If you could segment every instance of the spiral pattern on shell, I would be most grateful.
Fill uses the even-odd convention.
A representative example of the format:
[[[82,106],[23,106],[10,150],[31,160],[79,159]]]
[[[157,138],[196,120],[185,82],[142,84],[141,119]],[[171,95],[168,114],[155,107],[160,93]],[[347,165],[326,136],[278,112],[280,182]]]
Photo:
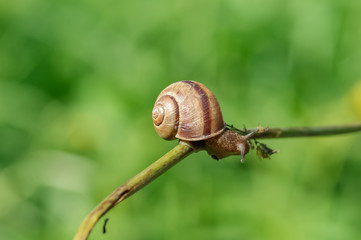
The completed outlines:
[[[218,101],[212,92],[202,84],[194,81],[181,81],[172,84],[165,88],[159,95],[155,103],[152,114],[153,121],[155,129],[160,136],[165,139],[171,140],[176,138],[189,141],[195,141],[207,139],[217,135],[224,131],[225,125]]]

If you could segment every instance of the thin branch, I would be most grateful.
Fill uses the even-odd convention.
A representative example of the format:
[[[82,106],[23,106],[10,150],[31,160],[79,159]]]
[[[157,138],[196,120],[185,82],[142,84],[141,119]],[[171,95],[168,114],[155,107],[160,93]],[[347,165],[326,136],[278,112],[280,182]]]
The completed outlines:
[[[103,215],[123,200],[129,197],[165,172],[170,168],[193,152],[193,148],[187,143],[180,141],[178,145],[162,157],[138,174],[116,189],[108,196],[85,218],[73,239],[76,240],[83,240],[87,239],[94,226]],[[254,137],[254,139],[265,138],[304,137],[302,136],[320,136],[333,135],[361,131],[361,124],[355,124],[353,125],[332,126],[326,127],[306,127],[284,128],[266,128],[258,127],[259,131]],[[270,149],[263,144],[257,142],[260,148],[262,157],[266,157],[278,151]],[[242,135],[246,135],[256,129],[243,129],[243,130],[235,128],[231,125],[227,125],[228,128]],[[202,144],[201,144],[198,150],[202,148]],[[195,144],[193,147],[198,148]]]
[[[322,136],[336,135],[361,131],[361,123],[357,123],[359,124],[347,125],[332,126],[304,127],[278,128],[261,128],[261,131],[255,134],[254,139],[276,138],[299,137]],[[245,129],[243,130],[235,128],[231,125],[227,125],[228,128],[241,134],[244,135],[255,130],[253,129]]]
[[[124,184],[116,189],[99,204],[84,220],[78,230],[73,240],[83,240],[87,239],[90,233],[94,226],[101,217],[107,212],[119,203],[133,194],[139,190],[172,167],[190,154],[193,150],[189,145],[181,141],[180,140],[179,144],[166,154],[153,163],[141,172],[129,180]]]

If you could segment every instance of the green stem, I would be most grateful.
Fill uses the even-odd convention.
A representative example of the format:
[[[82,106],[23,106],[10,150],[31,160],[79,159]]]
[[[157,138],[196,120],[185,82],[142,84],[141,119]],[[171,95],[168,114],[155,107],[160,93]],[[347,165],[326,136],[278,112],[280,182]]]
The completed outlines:
[[[166,154],[145,169],[129,180],[124,184],[116,189],[109,195],[86,217],[82,223],[73,239],[74,240],[83,240],[87,239],[90,233],[94,226],[101,217],[112,208],[125,199],[129,197],[136,192],[142,188],[153,180],[158,177],[190,154],[193,150],[189,145],[181,141],[180,140],[179,144]]]
[[[354,132],[361,131],[361,124],[354,124],[352,125],[329,126],[325,127],[304,127],[282,128],[266,128],[262,131],[259,132],[254,135],[254,138],[258,139],[259,138],[278,138],[297,137],[320,136],[334,135],[341,134],[350,133]],[[251,132],[255,129],[248,129],[244,131],[237,129],[238,130],[247,133]]]
[[[178,145],[162,157],[122,185],[115,190],[108,196],[85,218],[73,239],[76,240],[83,240],[87,239],[94,226],[101,217],[112,208],[125,199],[129,197],[156,178],[165,172],[170,168],[193,152],[193,148],[187,143],[180,141]],[[354,125],[333,126],[325,127],[306,127],[284,128],[264,128],[266,129],[259,128],[259,132],[255,134],[254,139],[263,138],[299,137],[306,136],[318,136],[333,135],[361,131],[361,124],[356,124]],[[228,128],[243,135],[244,135],[253,131],[256,129],[250,129],[242,130],[235,128],[231,125],[227,125]]]

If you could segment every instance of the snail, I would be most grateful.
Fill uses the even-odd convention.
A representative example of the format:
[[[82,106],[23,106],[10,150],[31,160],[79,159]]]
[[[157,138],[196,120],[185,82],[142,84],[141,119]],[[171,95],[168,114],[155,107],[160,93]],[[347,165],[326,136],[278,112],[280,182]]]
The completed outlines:
[[[156,100],[152,113],[154,127],[159,136],[167,140],[171,140],[178,139],[188,144],[195,150],[205,150],[216,160],[224,158],[233,155],[241,155],[241,162],[244,163],[244,157],[248,152],[250,147],[248,141],[258,130],[258,129],[244,136],[232,131],[226,127],[218,101],[213,93],[207,87],[200,83],[188,80],[176,82],[168,86],[161,92]]]

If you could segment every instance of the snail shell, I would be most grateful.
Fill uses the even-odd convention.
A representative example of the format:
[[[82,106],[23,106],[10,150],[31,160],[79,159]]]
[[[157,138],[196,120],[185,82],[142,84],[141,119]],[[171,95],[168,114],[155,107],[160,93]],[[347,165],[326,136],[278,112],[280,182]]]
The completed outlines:
[[[165,139],[170,140],[177,138],[182,140],[191,141],[196,141],[208,139],[223,132],[226,128],[218,101],[212,92],[202,84],[194,81],[181,81],[172,84],[167,87],[161,92],[156,101],[153,109],[152,116],[155,129],[160,136]]]

